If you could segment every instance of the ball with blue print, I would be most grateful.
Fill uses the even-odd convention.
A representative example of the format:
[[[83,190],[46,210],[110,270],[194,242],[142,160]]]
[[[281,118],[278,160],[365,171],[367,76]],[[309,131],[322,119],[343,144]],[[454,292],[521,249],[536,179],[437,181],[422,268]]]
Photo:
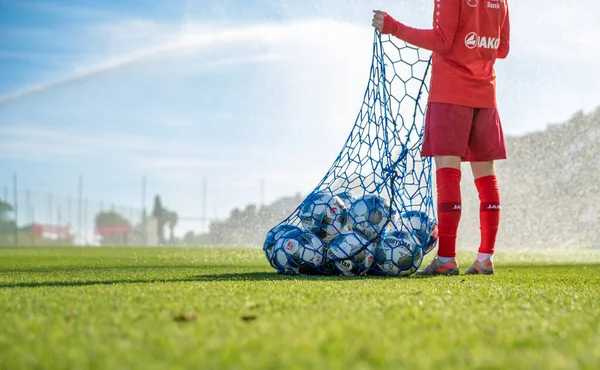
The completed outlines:
[[[320,192],[309,195],[303,203],[300,209],[299,216],[303,229],[315,234],[325,242],[329,242],[338,235],[344,228],[347,222],[347,209],[344,203],[339,197],[327,192]]]
[[[367,239],[358,232],[348,230],[343,232],[331,241],[326,248],[326,257],[334,273],[346,276],[353,276],[366,274],[374,264],[375,258],[373,248]]]
[[[370,240],[380,236],[385,226],[392,217],[392,211],[390,203],[386,198],[376,195],[369,194],[356,199],[348,212],[348,224],[351,229],[359,231]]]
[[[272,257],[272,263],[279,273],[295,275],[302,274],[318,274],[324,261],[324,243],[319,237],[312,233],[298,229],[286,232],[283,236],[276,240]]]
[[[275,245],[276,241],[289,231],[294,230],[302,231],[299,227],[291,225],[285,224],[280,224],[271,229],[267,234],[263,246],[263,250],[267,259],[270,263],[272,267],[276,268],[273,263],[272,258]]]
[[[388,234],[381,240],[377,244],[375,248],[375,252],[377,268],[382,274],[390,276],[408,276],[417,271],[421,264],[423,259],[423,251],[411,235],[403,231],[396,231]]]
[[[342,192],[334,194],[343,201],[346,208],[348,210],[350,209],[353,203],[356,199],[355,195],[354,197],[350,192]]]
[[[424,253],[427,254],[435,248],[438,240],[438,226],[436,221],[425,212],[417,211],[409,211],[401,215],[400,220],[408,232],[412,233],[417,238]]]

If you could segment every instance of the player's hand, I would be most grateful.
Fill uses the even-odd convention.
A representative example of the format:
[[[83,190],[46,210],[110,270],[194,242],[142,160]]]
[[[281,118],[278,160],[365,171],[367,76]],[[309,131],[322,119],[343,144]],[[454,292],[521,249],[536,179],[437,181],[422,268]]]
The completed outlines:
[[[373,10],[374,16],[373,15],[372,26],[374,27],[380,32],[384,31],[383,30],[384,22],[384,18],[386,14],[386,12],[378,10]]]

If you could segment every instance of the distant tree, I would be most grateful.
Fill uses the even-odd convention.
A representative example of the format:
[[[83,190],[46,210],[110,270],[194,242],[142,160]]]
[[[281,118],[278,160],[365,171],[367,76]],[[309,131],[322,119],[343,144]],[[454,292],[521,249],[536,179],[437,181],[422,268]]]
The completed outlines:
[[[195,242],[195,236],[193,231],[189,231],[187,232],[186,232],[182,240],[183,244],[187,246],[193,245]]]
[[[166,223],[166,210],[163,206],[159,195],[156,195],[155,197],[153,210],[152,215],[157,221],[158,225],[157,232],[157,237],[160,244],[165,244],[164,232],[164,228]]]
[[[0,221],[8,221],[9,219],[9,214],[13,212],[13,208],[9,203],[2,201],[0,201]]]
[[[5,234],[14,233],[15,227],[15,221],[10,219],[10,215],[13,211],[13,207],[8,203],[0,200],[0,233]]]
[[[104,227],[127,227],[131,230],[131,224],[125,217],[118,213],[114,211],[104,211],[97,214],[95,218],[95,225],[98,230]],[[103,245],[113,245],[126,244],[128,239],[128,232],[127,234],[113,235],[101,235],[100,243]]]
[[[153,209],[152,214],[153,217],[158,218],[161,216],[164,209],[162,205],[162,201],[161,200],[160,195],[156,195],[154,201],[154,205]]]
[[[175,241],[174,230],[178,222],[179,218],[178,214],[176,212],[172,211],[165,211],[166,215],[165,219],[166,223],[170,230],[170,239],[169,237],[170,244],[175,244]]]
[[[177,213],[168,209],[163,206],[160,196],[156,195],[155,197],[153,210],[152,215],[157,221],[157,234],[158,240],[160,244],[166,244],[165,231],[165,227],[168,227],[170,232],[169,239],[169,244],[175,244],[175,235],[174,230],[179,221],[179,217]]]
[[[123,216],[115,211],[104,211],[97,214],[95,218],[95,226],[106,226],[121,225],[125,225],[123,224],[129,225],[129,221]]]

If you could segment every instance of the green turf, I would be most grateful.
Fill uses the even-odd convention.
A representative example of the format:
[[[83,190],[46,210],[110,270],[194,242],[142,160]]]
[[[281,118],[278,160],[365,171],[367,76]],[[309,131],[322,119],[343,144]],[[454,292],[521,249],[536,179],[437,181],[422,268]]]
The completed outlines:
[[[38,368],[57,369],[180,369],[270,369],[289,368],[358,369],[377,368],[394,369],[451,368],[520,369],[600,369],[600,265],[597,252],[582,252],[577,254],[587,265],[576,263],[572,253],[539,258],[532,264],[526,255],[503,254],[497,258],[497,275],[489,277],[471,276],[424,278],[391,278],[281,277],[272,272],[259,250],[234,248],[29,248],[9,249],[0,249],[0,369]],[[470,261],[462,254],[459,261],[464,269]]]

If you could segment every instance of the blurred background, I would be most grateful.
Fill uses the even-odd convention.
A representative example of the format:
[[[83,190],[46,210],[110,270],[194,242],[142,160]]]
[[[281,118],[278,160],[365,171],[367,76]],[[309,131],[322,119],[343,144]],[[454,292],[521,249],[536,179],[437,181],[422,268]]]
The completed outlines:
[[[373,39],[371,9],[383,9],[405,23],[426,29],[431,23],[434,1],[236,0],[52,1],[0,0],[0,245],[260,245],[267,230],[290,213],[319,182],[342,147],[354,123],[368,79]],[[600,25],[597,21],[600,4],[594,0],[510,1],[512,35],[510,56],[497,63],[499,107],[508,141],[509,159],[497,167],[504,204],[499,245],[509,248],[600,248],[600,64]],[[465,166],[463,212],[459,244],[464,248],[476,249],[479,234],[477,195]]]

